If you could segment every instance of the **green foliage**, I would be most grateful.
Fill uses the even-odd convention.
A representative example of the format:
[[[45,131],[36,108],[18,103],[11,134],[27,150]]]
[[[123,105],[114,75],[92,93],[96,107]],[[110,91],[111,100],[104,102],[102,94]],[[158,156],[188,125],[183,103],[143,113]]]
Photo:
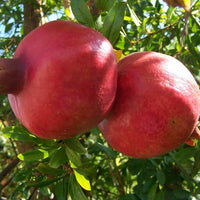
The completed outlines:
[[[111,200],[115,199],[122,200],[199,200],[200,186],[200,142],[195,140],[195,145],[191,147],[185,144],[178,149],[165,155],[150,159],[133,159],[118,153],[109,147],[97,127],[87,133],[83,133],[81,136],[65,140],[46,140],[38,138],[27,131],[13,116],[6,95],[1,95],[0,100],[0,171],[5,172],[6,166],[18,157],[21,161],[2,178],[0,172],[0,195],[12,200],[23,199],[42,199],[46,196],[50,199],[56,198],[62,200],[90,199],[95,200]],[[109,39],[115,49],[122,50],[124,56],[133,52],[144,51],[155,51],[174,56],[183,62],[193,74],[197,81],[200,82],[200,27],[199,20],[200,1],[195,0],[187,23],[185,10],[178,8],[173,8],[160,1],[141,0],[136,1],[130,0],[125,1],[117,0],[97,0],[95,6],[89,8],[85,0],[72,0],[71,4],[74,20],[97,30]],[[23,36],[23,2],[19,0],[1,0],[0,5],[0,51],[1,57],[12,57],[17,46]],[[46,0],[41,6],[44,20],[55,18],[67,19],[63,6],[61,1]],[[31,143],[31,149],[22,153],[18,151],[18,146],[24,146]]]

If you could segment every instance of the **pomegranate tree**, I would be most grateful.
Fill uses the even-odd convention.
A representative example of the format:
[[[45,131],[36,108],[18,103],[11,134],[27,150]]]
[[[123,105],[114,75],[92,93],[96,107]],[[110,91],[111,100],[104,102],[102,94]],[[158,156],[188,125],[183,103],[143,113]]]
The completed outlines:
[[[59,20],[50,22],[35,29],[21,41],[12,59],[0,59],[0,94],[8,93],[9,102],[17,118],[27,129],[38,137],[50,139],[59,139],[71,137],[86,132],[98,124],[109,112],[115,98],[117,79],[117,66],[115,57],[112,46],[108,40],[102,35],[96,31],[82,25],[72,22]]]
[[[200,111],[200,93],[199,88],[192,75],[189,71],[183,64],[173,57],[154,52],[139,52],[128,55],[119,61],[118,68],[118,82],[116,98],[114,105],[108,117],[99,124],[100,130],[107,141],[113,148],[122,153],[135,158],[147,158],[161,155],[175,149],[184,143],[190,136],[196,127]]]

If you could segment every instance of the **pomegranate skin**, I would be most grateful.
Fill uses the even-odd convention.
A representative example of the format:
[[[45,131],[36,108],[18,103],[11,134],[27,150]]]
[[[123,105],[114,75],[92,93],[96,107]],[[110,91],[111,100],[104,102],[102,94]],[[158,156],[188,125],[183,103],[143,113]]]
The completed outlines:
[[[192,133],[197,123],[200,112],[200,92],[198,86],[189,70],[180,62],[173,57],[154,52],[139,52],[128,55],[119,61],[118,66],[118,82],[116,99],[112,109],[108,117],[99,124],[99,128],[108,143],[116,150],[128,156],[136,158],[148,158],[161,155],[176,149],[186,141]]]
[[[50,22],[34,30],[23,39],[19,45],[15,53],[14,58],[18,58],[25,73],[23,88],[19,92],[8,95],[9,101],[13,111],[18,119],[30,132],[39,137],[47,139],[62,139],[75,136],[85,132],[96,126],[99,122],[103,120],[109,112],[115,98],[117,81],[117,65],[112,46],[106,38],[98,32],[82,25],[69,21],[58,20]]]

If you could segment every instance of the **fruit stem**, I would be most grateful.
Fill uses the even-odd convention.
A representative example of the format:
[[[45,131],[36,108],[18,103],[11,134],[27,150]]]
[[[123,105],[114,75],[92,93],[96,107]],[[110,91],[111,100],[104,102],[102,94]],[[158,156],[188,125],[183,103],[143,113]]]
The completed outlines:
[[[23,85],[24,79],[24,71],[25,71],[21,65],[18,58],[9,59],[7,58],[0,58],[0,94],[18,93],[21,89]]]
[[[198,127],[195,127],[195,128],[191,136],[190,137],[190,138],[195,139],[200,139],[200,131]]]

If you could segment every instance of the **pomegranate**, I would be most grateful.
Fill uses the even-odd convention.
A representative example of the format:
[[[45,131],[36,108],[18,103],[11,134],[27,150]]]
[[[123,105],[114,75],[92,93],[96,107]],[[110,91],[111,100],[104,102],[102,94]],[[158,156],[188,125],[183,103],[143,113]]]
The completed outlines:
[[[108,117],[99,124],[99,128],[105,138],[111,147],[126,155],[137,158],[148,158],[158,156],[164,154],[177,148],[185,142],[190,136],[197,125],[198,118],[200,113],[200,93],[199,88],[192,75],[186,67],[178,60],[170,56],[154,52],[137,52],[129,55],[120,60],[118,64],[118,82],[116,98],[112,109]]]
[[[18,46],[13,59],[0,59],[0,70],[0,94],[8,93],[9,102],[18,120],[31,132],[39,137],[49,139],[60,139],[72,137],[85,132],[96,126],[99,122],[103,120],[110,110],[115,97],[117,81],[117,65],[115,55],[112,47],[109,41],[102,35],[98,32],[82,25],[69,21],[60,20],[50,22],[39,27],[34,30],[23,39]]]

